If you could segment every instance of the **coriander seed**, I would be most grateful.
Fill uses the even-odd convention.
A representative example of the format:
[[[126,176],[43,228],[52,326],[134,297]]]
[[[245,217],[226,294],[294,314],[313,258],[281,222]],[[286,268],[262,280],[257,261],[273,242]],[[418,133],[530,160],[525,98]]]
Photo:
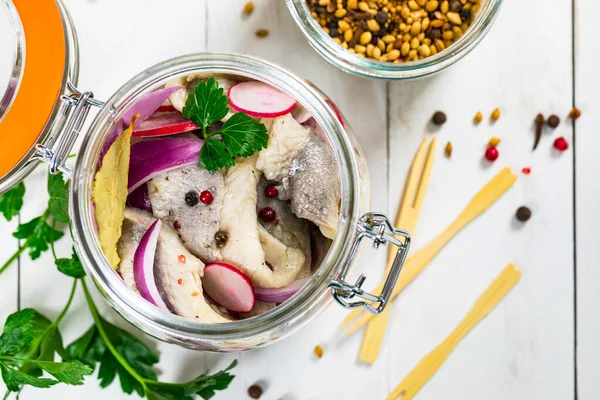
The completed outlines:
[[[581,115],[581,111],[576,107],[574,107],[569,113],[568,117],[573,120],[574,120],[578,119]]]

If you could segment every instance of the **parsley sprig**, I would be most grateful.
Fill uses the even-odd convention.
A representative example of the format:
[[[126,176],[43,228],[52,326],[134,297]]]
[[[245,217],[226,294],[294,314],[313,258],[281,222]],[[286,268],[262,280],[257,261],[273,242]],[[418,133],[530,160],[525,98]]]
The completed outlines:
[[[68,183],[64,181],[63,174],[54,175],[48,174],[47,189],[50,196],[46,210],[38,217],[34,218],[27,222],[19,224],[12,236],[23,241],[17,250],[0,268],[0,274],[6,270],[25,250],[29,250],[29,255],[32,260],[39,258],[41,254],[49,249],[51,243],[63,237],[64,233],[56,228],[56,223],[69,223],[67,207],[68,199]],[[22,198],[25,192],[25,186],[21,183],[0,197],[0,210],[8,220],[20,212],[23,204]]]
[[[236,157],[249,157],[255,152],[267,147],[268,137],[266,127],[246,114],[239,112],[231,116],[220,129],[213,132],[206,132],[209,126],[223,119],[229,112],[227,97],[215,79],[211,77],[206,81],[201,81],[189,95],[181,115],[189,119],[201,128],[203,137],[205,142],[201,150],[199,163],[201,167],[209,171],[213,172],[225,167],[232,167]]]
[[[54,242],[64,236],[63,230],[68,222],[67,203],[68,182],[60,174],[48,176],[48,190],[50,197],[46,210],[38,217],[18,226],[14,236],[25,241],[0,269],[0,273],[10,265],[28,248],[31,259],[37,259],[43,251],[51,250],[57,269],[74,280],[66,305],[55,320],[51,321],[40,313],[30,308],[11,314],[6,321],[0,339],[0,373],[8,390],[4,398],[28,385],[40,388],[48,388],[60,383],[72,385],[82,385],[85,378],[97,369],[101,387],[107,387],[118,376],[122,390],[128,394],[135,392],[149,400],[192,400],[194,395],[209,400],[217,391],[226,389],[234,377],[228,372],[236,365],[235,361],[227,368],[212,375],[202,375],[187,383],[171,383],[159,381],[154,367],[160,359],[142,340],[110,323],[101,317],[85,282],[85,271],[74,249],[70,258],[58,258]],[[76,290],[80,284],[95,323],[81,337],[65,348],[59,328],[59,324],[67,313],[72,303]],[[0,197],[0,211],[8,220],[18,214],[23,204],[24,185],[20,184]],[[54,361],[58,356],[63,361]]]

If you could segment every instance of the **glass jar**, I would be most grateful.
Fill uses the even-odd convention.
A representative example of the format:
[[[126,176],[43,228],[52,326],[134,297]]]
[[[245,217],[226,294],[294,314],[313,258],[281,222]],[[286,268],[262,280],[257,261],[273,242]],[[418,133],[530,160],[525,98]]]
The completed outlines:
[[[370,196],[369,178],[364,158],[350,127],[327,97],[308,82],[280,67],[258,58],[235,54],[195,54],[180,57],[160,63],[138,74],[119,89],[105,102],[94,99],[92,91],[81,91],[68,83],[58,113],[60,122],[54,123],[48,141],[34,146],[32,159],[48,162],[50,173],[61,171],[71,177],[69,208],[75,249],[86,271],[108,303],[128,321],[150,335],[169,342],[192,348],[213,351],[230,352],[252,349],[269,344],[294,332],[309,322],[334,299],[344,307],[365,307],[374,313],[380,313],[386,306],[407,254],[411,237],[405,232],[394,228],[382,213],[365,213],[369,206]],[[168,81],[191,74],[228,74],[265,82],[291,95],[310,113],[321,128],[336,157],[341,172],[342,198],[337,233],[328,253],[310,281],[294,296],[271,311],[250,319],[220,324],[200,324],[166,312],[151,304],[132,291],[112,268],[102,252],[96,230],[92,198],[92,187],[102,146],[115,124],[133,104],[146,94],[164,86]],[[364,292],[361,287],[365,279],[362,275],[353,284],[349,276],[357,260],[363,239],[372,239],[374,246],[390,244],[398,247],[396,258],[381,295],[374,295]],[[91,109],[98,109],[89,129],[83,133],[83,140],[72,170],[64,164]]]
[[[288,8],[297,24],[312,47],[325,59],[342,70],[364,77],[394,80],[410,79],[432,75],[452,65],[471,51],[485,36],[493,24],[499,12],[503,0],[481,0],[481,6],[474,21],[466,32],[454,43],[443,51],[422,60],[400,63],[391,63],[381,62],[359,56],[343,48],[330,37],[311,14],[307,0],[286,0]]]

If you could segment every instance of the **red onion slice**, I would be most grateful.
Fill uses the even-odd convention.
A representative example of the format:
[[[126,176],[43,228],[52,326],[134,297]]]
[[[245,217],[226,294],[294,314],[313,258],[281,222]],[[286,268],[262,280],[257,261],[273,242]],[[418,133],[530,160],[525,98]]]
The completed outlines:
[[[178,111],[174,111],[172,112],[157,112],[148,117],[147,119],[135,127],[133,133],[133,137],[149,137],[173,135],[199,129],[199,127],[191,121],[182,116],[182,114]]]
[[[204,142],[202,140],[183,138],[166,138],[164,139],[147,140],[136,143],[131,146],[130,165],[128,182],[130,194],[139,187],[150,179],[160,174],[180,167],[198,164],[200,151]]]
[[[158,239],[161,227],[161,220],[155,220],[142,237],[140,242],[135,252],[133,262],[133,267],[134,279],[138,290],[143,298],[158,307],[166,311],[170,311],[161,297],[155,280],[154,269],[154,262]]]
[[[254,289],[249,278],[244,275],[240,270],[228,264],[222,263],[213,263],[205,266],[204,273],[202,280],[203,287],[206,293],[213,301],[231,311],[238,312],[247,312],[251,311],[255,303],[255,298]]]
[[[127,204],[128,206],[152,212],[152,206],[150,201],[148,192],[148,188],[146,184],[142,184],[142,185],[129,194],[127,198]]]
[[[129,125],[131,119],[136,113],[140,114],[133,127],[137,127],[151,115],[160,108],[163,103],[169,98],[172,93],[182,88],[181,86],[176,86],[162,89],[151,92],[145,95],[126,111],[122,117],[123,123]]]
[[[282,288],[264,288],[256,287],[255,290],[256,300],[260,301],[269,302],[281,303],[287,300],[300,290],[311,278],[304,278],[306,279],[297,280],[286,286]]]

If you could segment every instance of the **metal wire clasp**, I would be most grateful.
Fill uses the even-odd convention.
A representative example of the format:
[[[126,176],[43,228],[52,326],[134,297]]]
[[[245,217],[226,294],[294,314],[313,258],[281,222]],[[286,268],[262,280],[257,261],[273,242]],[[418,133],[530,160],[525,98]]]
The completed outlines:
[[[80,133],[84,123],[87,117],[91,106],[102,107],[104,103],[95,99],[91,91],[81,91],[68,82],[69,93],[61,95],[61,105],[58,112],[57,119],[52,134],[48,139],[46,143],[38,143],[36,146],[36,153],[32,159],[42,161],[48,164],[50,174],[56,174],[62,172],[71,177],[72,173],[71,169],[66,166],[65,163]]]
[[[380,295],[376,295],[363,291],[362,286],[366,278],[362,273],[353,285],[345,281],[350,271],[350,263],[346,264],[340,273],[339,279],[328,284],[332,289],[334,299],[345,308],[363,307],[373,314],[380,314],[385,308],[391,296],[407,256],[410,245],[410,234],[400,229],[396,229],[385,215],[380,213],[366,213],[358,220],[356,237],[350,252],[351,260],[355,257],[360,247],[361,241],[365,238],[373,239],[373,248],[378,249],[381,244],[386,245],[390,243],[397,246],[398,250]],[[348,301],[357,297],[363,300]],[[402,242],[399,237],[404,239]]]

